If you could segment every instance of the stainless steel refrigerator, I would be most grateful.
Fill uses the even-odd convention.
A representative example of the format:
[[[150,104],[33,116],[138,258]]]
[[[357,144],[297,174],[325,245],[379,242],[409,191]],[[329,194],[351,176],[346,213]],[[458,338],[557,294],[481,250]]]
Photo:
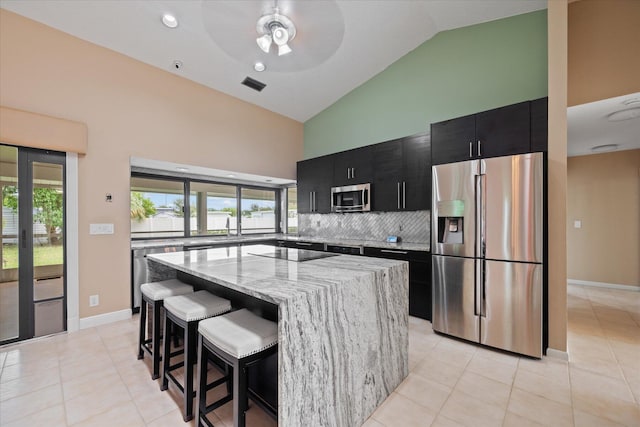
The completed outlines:
[[[433,166],[432,242],[433,284],[433,330],[508,351],[540,358],[542,354],[543,256],[543,153],[532,153],[519,155],[476,160]]]

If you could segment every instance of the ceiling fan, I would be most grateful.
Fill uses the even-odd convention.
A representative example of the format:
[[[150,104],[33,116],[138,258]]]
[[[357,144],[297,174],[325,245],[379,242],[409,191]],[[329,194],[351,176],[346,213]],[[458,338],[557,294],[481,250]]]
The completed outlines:
[[[256,41],[261,50],[268,53],[273,42],[278,46],[278,57],[293,52],[288,43],[296,36],[296,29],[294,24],[290,18],[280,13],[276,0],[274,6],[272,13],[266,14],[260,17],[256,25],[256,29],[259,35]]]

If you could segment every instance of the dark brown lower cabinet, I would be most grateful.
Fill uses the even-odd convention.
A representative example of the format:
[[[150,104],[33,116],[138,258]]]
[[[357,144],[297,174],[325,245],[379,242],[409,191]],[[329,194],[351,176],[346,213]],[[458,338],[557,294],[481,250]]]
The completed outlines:
[[[432,317],[431,269],[431,256],[430,252],[420,251],[414,251],[395,249],[388,249],[364,247],[364,255],[367,256],[401,260],[409,262],[409,315],[419,317],[431,321]]]

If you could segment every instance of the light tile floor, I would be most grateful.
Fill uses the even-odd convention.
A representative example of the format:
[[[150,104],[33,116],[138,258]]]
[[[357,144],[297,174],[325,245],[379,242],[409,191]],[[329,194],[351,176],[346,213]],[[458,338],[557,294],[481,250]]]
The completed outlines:
[[[415,318],[410,319],[410,375],[376,411],[366,423],[365,427],[454,426],[640,426],[640,293],[569,285],[568,290],[568,330],[569,362],[546,357],[539,361],[487,349],[434,334],[428,322]],[[183,426],[180,396],[171,390],[160,393],[158,381],[150,380],[149,356],[143,362],[136,359],[138,316],[131,320],[0,348],[0,426]],[[248,426],[275,426],[274,422],[255,406],[248,413]],[[213,413],[212,421],[219,427],[232,427],[230,403]]]

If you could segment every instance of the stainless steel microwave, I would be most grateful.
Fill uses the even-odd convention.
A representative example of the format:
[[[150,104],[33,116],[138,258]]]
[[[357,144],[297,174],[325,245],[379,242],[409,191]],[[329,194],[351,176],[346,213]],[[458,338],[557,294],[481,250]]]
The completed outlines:
[[[331,212],[361,212],[370,211],[370,183],[349,186],[337,187],[333,187],[331,190]]]

